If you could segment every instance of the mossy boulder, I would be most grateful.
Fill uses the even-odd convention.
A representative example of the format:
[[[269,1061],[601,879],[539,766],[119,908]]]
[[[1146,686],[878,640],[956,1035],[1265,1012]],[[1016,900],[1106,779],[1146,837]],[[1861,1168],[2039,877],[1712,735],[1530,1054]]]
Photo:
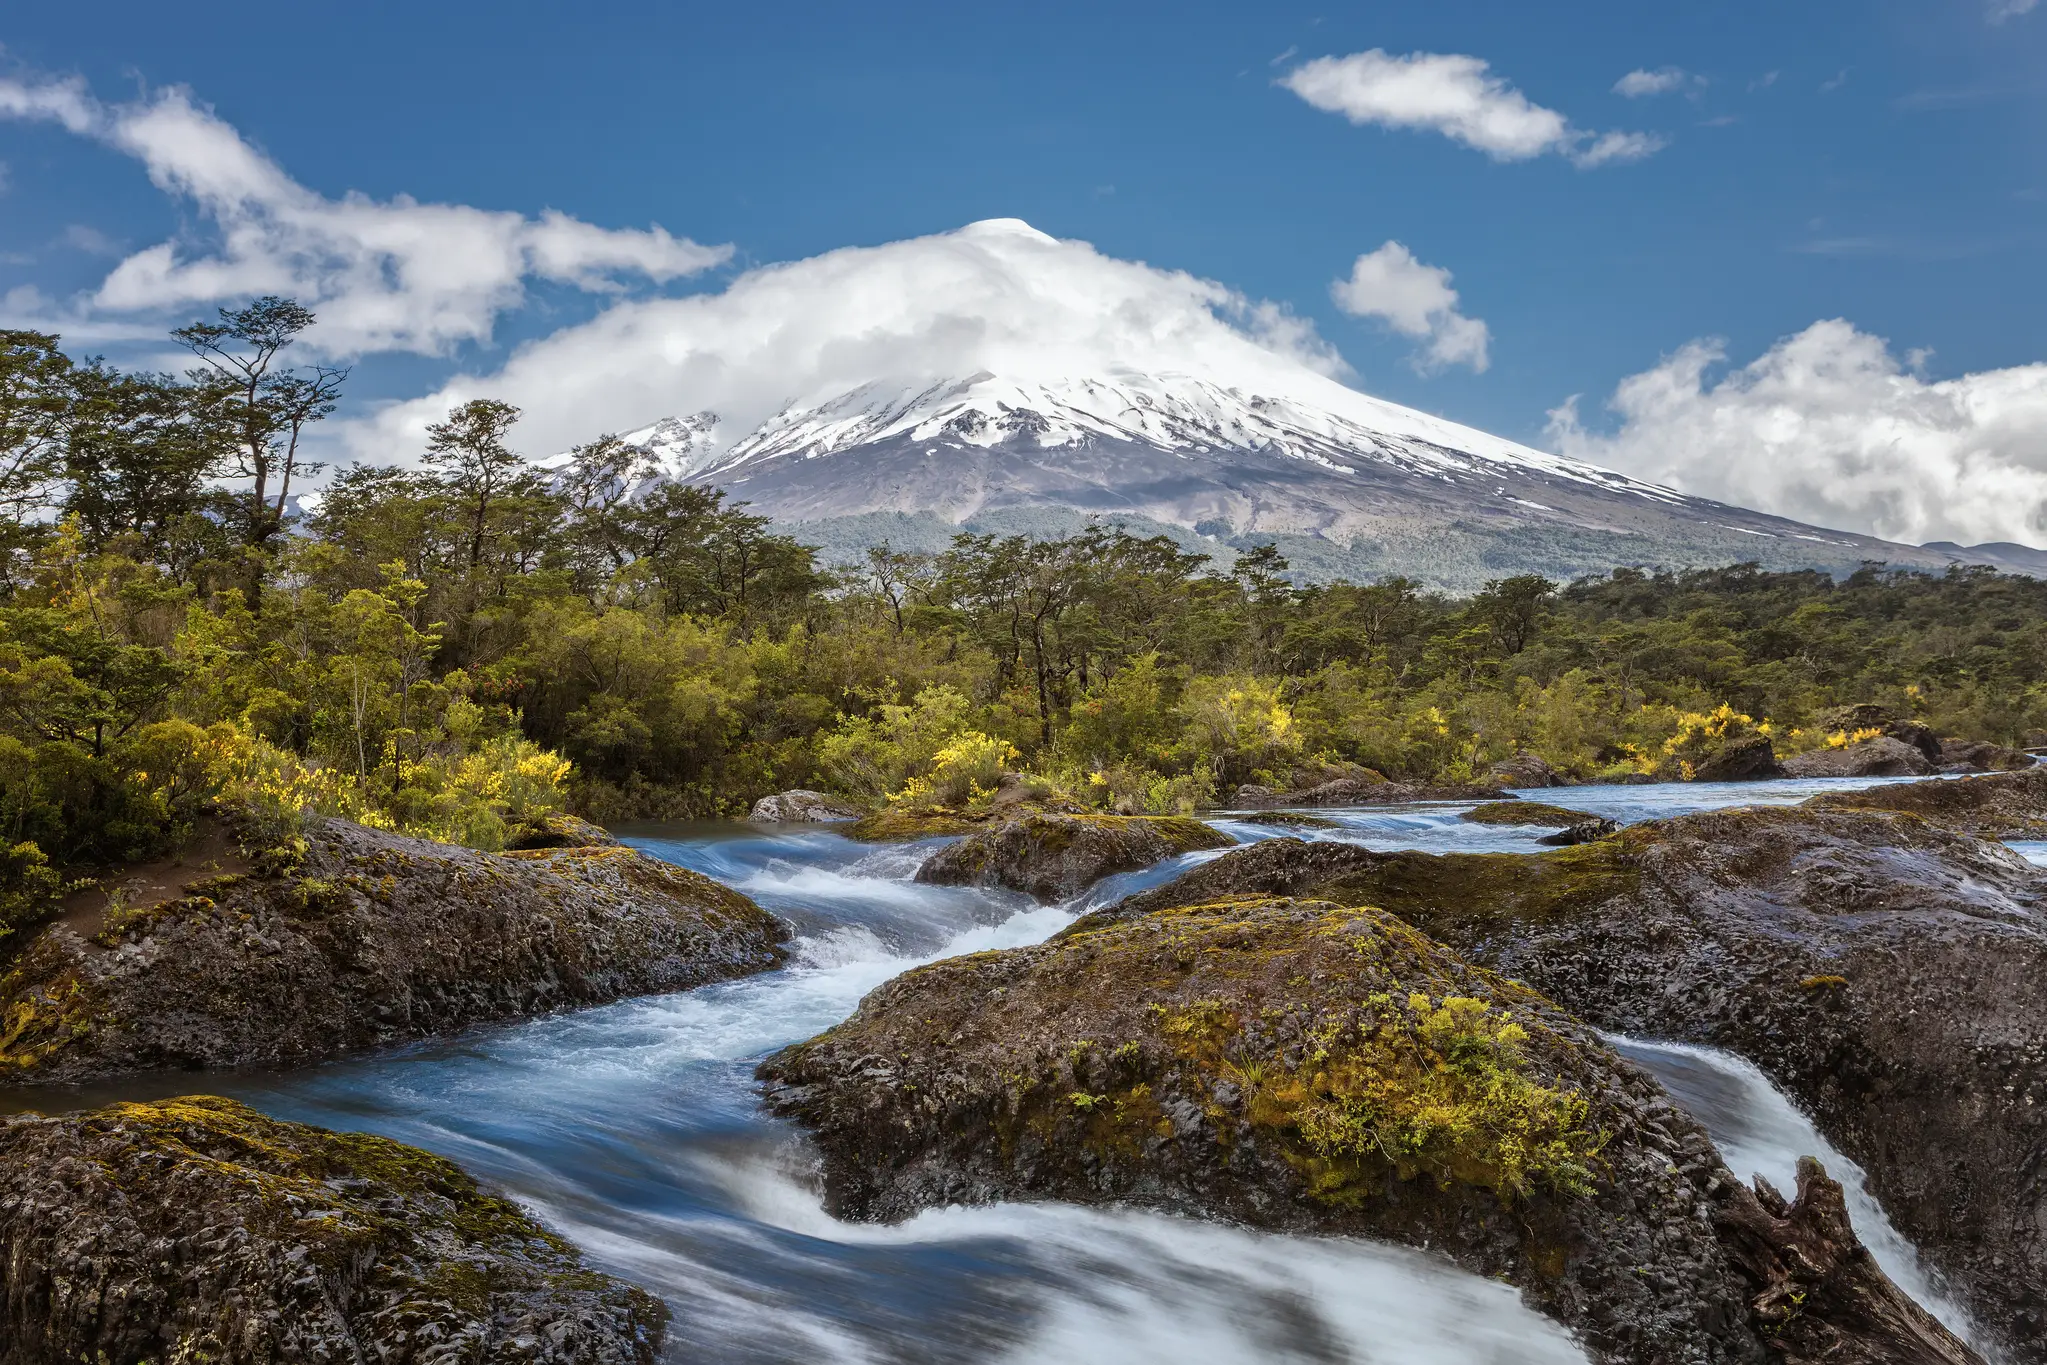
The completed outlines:
[[[84,1361],[268,1365],[281,1361],[371,1361],[394,1365],[463,1361],[544,1365],[654,1365],[667,1313],[649,1294],[585,1267],[576,1250],[443,1159],[385,1139],[274,1121],[229,1100],[198,1096],[147,1104],[120,1104],[77,1116],[0,1118],[0,1365],[55,1365]]]
[[[1249,898],[1079,928],[1046,945],[955,958],[912,971],[871,993],[849,1021],[762,1064],[769,1106],[810,1129],[822,1154],[826,1205],[839,1216],[897,1221],[927,1207],[1023,1198],[1145,1206],[1272,1229],[1381,1238],[1433,1249],[1478,1273],[1511,1280],[1534,1306],[1569,1326],[1600,1362],[1761,1362],[1770,1358],[1748,1304],[1767,1282],[1749,1279],[1721,1245],[1715,1222],[1745,1216],[1756,1199],[1727,1171],[1701,1128],[1584,1026],[1526,987],[1476,966],[1384,912],[1314,901]]]
[[[1185,852],[1231,847],[1236,841],[1192,817],[1164,817],[1030,814],[978,832],[938,851],[919,868],[915,880],[931,884],[997,886],[1023,891],[1046,903],[1067,900],[1108,875],[1141,869]]]
[[[1718,1045],[1753,1060],[1810,1113],[1828,1137],[1869,1171],[1872,1189],[1894,1221],[1986,1323],[2027,1359],[2047,1350],[2047,1187],[2037,1175],[2047,1134],[2047,880],[2010,850],[1908,814],[1813,804],[1804,807],[1727,810],[1632,826],[1597,842],[1544,854],[1431,855],[1280,838],[1224,854],[1177,881],[1078,922],[1076,929],[1233,895],[1311,896],[1384,908],[1478,961],[1526,982],[1605,1030]],[[1951,787],[2016,782],[2017,776],[1923,785]]]
[[[192,881],[176,899],[86,922],[64,919],[45,927],[0,968],[0,1082],[65,1082],[154,1069],[301,1064],[393,1042],[634,995],[681,989],[774,967],[782,961],[786,927],[745,897],[697,874],[614,844],[487,854],[330,820],[290,848],[267,851],[254,874]]]
[[[841,830],[847,837],[868,842],[909,842],[929,838],[969,834],[986,827],[989,821],[987,816],[966,813],[946,808],[907,808],[889,807],[859,819]]]
[[[1823,810],[1864,810],[1905,812],[1988,839],[2047,839],[2047,765],[2009,773],[1886,785],[1853,792],[1827,793],[1805,802],[1806,807]]]
[[[1482,804],[1459,814],[1459,820],[1490,826],[1527,826],[1557,829],[1568,828],[1599,817],[1547,803],[1525,800],[1496,800]]]
[[[1568,780],[1539,755],[1526,751],[1515,754],[1512,758],[1491,764],[1488,773],[1489,780],[1496,786],[1511,788],[1544,788],[1570,785]]]

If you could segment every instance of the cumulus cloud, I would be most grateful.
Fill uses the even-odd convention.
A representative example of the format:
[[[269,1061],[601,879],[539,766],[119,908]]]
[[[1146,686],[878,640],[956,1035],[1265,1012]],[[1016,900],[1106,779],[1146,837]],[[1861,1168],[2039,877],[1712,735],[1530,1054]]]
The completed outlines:
[[[1548,154],[1563,155],[1582,168],[1644,158],[1665,145],[1660,137],[1638,133],[1598,133],[1574,127],[1563,113],[1535,104],[1504,79],[1492,73],[1488,62],[1475,56],[1418,52],[1399,56],[1375,49],[1349,56],[1316,58],[1287,73],[1278,82],[1317,109],[1342,115],[1355,124],[1434,131],[1503,161],[1521,161]]]
[[[1575,398],[1551,414],[1550,436],[1560,452],[1710,497],[1830,526],[1917,544],[1929,540],[2047,542],[2047,364],[2033,364],[1930,382],[1917,372],[1927,353],[1897,357],[1885,340],[1831,319],[1784,339],[1747,365],[1723,371],[1726,348],[1716,341],[1694,341],[1652,369],[1622,380],[1609,403],[1621,422],[1611,434],[1595,434],[1581,425]]]
[[[1489,328],[1483,321],[1460,313],[1458,292],[1450,287],[1451,271],[1419,262],[1405,245],[1391,239],[1375,250],[1358,256],[1348,277],[1332,282],[1331,296],[1339,308],[1353,316],[1379,319],[1398,334],[1424,342],[1416,356],[1417,368],[1426,370],[1456,364],[1468,365],[1478,373],[1488,369]]]
[[[675,298],[621,300],[593,319],[522,347],[497,373],[459,378],[436,393],[341,428],[350,448],[364,459],[387,460],[417,452],[425,425],[472,396],[502,397],[524,408],[519,448],[541,453],[668,416],[715,411],[724,440],[735,439],[787,405],[811,405],[879,380],[909,386],[986,371],[1009,379],[1114,378],[1120,372],[1183,374],[1327,405],[1361,397],[1332,379],[1348,369],[1307,320],[1197,276],[1103,255],[1087,243],[1054,239],[1017,220],[991,220],[946,233],[747,270],[718,292]]]
[[[1692,87],[1695,83],[1702,84],[1704,79],[1692,76],[1680,68],[1673,66],[1666,66],[1655,70],[1639,69],[1631,71],[1619,79],[1613,87],[1613,92],[1632,99],[1671,93]]]
[[[84,317],[162,313],[269,293],[294,295],[321,315],[307,343],[335,355],[391,350],[441,354],[460,342],[488,340],[497,315],[523,302],[527,280],[544,279],[590,291],[617,292],[626,277],[661,283],[702,271],[730,259],[730,247],[701,245],[655,226],[645,230],[601,228],[550,210],[537,217],[465,206],[421,203],[405,196],[382,202],[355,193],[333,200],[303,187],[181,87],[126,104],[103,104],[80,81],[0,78],[0,117],[53,122],[140,160],[158,189],[193,206],[214,230],[204,238],[164,241],[127,256],[78,307]]]

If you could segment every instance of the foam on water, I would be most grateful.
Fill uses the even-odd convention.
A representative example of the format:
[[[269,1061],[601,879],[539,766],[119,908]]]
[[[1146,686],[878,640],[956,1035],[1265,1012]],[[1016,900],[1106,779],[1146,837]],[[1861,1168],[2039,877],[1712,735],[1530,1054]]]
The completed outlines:
[[[1364,1242],[1275,1236],[1152,1214],[1048,1204],[933,1210],[895,1228],[842,1224],[823,1213],[804,1141],[762,1113],[751,1074],[762,1055],[842,1021],[871,989],[921,961],[1044,940],[1079,913],[1172,878],[1219,853],[1201,852],[1107,881],[1064,907],[1043,907],[1018,894],[914,883],[914,869],[941,840],[876,848],[827,830],[725,825],[641,829],[631,843],[744,891],[793,925],[789,964],[778,971],[671,995],[648,997],[278,1076],[211,1075],[202,1083],[284,1118],[381,1133],[443,1153],[511,1193],[588,1250],[595,1262],[659,1292],[675,1310],[668,1359],[725,1362],[1047,1362],[1362,1362],[1437,1365],[1578,1362],[1584,1357],[1557,1327],[1521,1305],[1514,1291],[1416,1252]],[[1899,1281],[1937,1302],[1907,1247],[1860,1192],[1860,1179],[1751,1068],[1693,1050],[1625,1043],[1701,1110],[1734,1164],[1787,1182],[1797,1154],[1816,1152],[1854,1193],[1857,1226]],[[1289,833],[1393,848],[1532,850],[1541,831],[1480,826],[1455,819],[1463,805],[1328,812],[1335,829],[1290,830],[1223,819],[1217,826],[1244,840]],[[1725,789],[1581,788],[1525,795],[1627,820],[1741,801],[1793,801],[1831,784],[1767,783]],[[51,1109],[191,1091],[195,1078],[174,1076],[9,1097]]]

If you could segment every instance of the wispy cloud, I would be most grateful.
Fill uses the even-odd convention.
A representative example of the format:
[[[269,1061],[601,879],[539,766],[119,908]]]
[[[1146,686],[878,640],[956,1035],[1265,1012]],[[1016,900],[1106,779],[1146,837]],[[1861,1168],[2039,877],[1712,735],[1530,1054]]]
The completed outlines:
[[[1995,25],[2029,13],[2037,7],[2039,0],[1987,0],[1986,17],[1988,22]]]
[[[1415,356],[1416,367],[1425,372],[1451,365],[1467,365],[1477,373],[1488,369],[1489,328],[1482,320],[1466,316],[1460,310],[1460,295],[1450,285],[1451,271],[1419,262],[1405,245],[1391,239],[1374,251],[1358,256],[1348,277],[1334,281],[1329,290],[1338,307],[1352,316],[1379,320],[1398,334],[1424,343]]]
[[[1821,83],[1818,87],[1818,93],[1825,94],[1834,92],[1844,87],[1848,82],[1850,74],[1849,69],[1843,69],[1833,77]]]
[[[321,314],[308,343],[338,355],[383,350],[441,353],[460,342],[488,340],[498,314],[523,302],[527,280],[543,279],[598,293],[619,292],[630,278],[660,283],[706,270],[729,259],[732,248],[699,244],[661,229],[606,229],[549,209],[536,217],[458,205],[421,203],[407,196],[379,202],[357,194],[331,200],[301,185],[181,87],[118,104],[102,103],[77,79],[0,78],[0,118],[53,122],[140,160],[160,190],[195,207],[213,232],[158,243],[124,258],[76,308],[80,320],[170,312],[267,293],[295,295]],[[69,243],[85,250],[104,241],[77,234]]]
[[[64,246],[89,255],[106,256],[120,255],[121,249],[120,244],[103,232],[87,224],[71,224],[65,228],[59,239]]]
[[[1474,56],[1417,52],[1400,57],[1377,49],[1347,56],[1315,58],[1286,74],[1278,82],[1317,109],[1342,115],[1355,124],[1436,132],[1501,161],[1520,161],[1551,154],[1563,156],[1582,168],[1642,159],[1665,146],[1665,140],[1654,134],[1630,132],[1600,133],[1575,127],[1563,113],[1535,104],[1503,78],[1492,73],[1487,62]]]
[[[1614,93],[1633,99],[1686,91],[1695,91],[1707,84],[1704,77],[1693,75],[1676,66],[1665,66],[1654,70],[1638,69],[1629,72],[1618,80],[1613,87]]]

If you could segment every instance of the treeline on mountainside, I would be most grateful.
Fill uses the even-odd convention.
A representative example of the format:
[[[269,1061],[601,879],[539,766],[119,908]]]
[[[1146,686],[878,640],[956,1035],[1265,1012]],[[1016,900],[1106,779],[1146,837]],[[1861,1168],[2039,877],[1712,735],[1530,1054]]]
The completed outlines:
[[[0,934],[48,915],[70,877],[173,848],[210,804],[224,801],[284,837],[312,812],[493,848],[521,823],[570,806],[601,820],[732,814],[774,789],[811,785],[874,803],[981,801],[1009,771],[1090,807],[1139,811],[1191,810],[1234,788],[1357,765],[1400,780],[1467,780],[1523,750],[1580,779],[1682,775],[1703,737],[1764,730],[1783,753],[1853,740],[1820,722],[1830,706],[1874,701],[1947,734],[2018,743],[2047,728],[2047,583],[1979,570],[1764,573],[1751,566],[1674,574],[1625,571],[1564,586],[1516,576],[1454,601],[1403,581],[1296,585],[1270,546],[1221,563],[1105,525],[1053,543],[965,534],[935,557],[875,549],[858,569],[828,569],[806,548],[715,491],[656,481],[644,451],[601,436],[544,471],[515,453],[517,408],[487,398],[462,404],[390,464],[339,468],[302,513],[305,432],[335,409],[347,372],[285,363],[312,314],[289,300],[265,299],[172,334],[194,357],[184,375],[130,373],[68,356],[50,334],[0,331]]]

